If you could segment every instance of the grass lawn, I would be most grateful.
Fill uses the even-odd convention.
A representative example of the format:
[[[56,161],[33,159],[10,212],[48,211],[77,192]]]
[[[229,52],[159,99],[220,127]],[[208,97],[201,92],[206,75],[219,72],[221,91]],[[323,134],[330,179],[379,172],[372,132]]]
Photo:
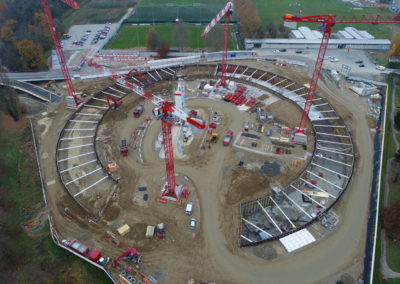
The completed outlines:
[[[400,243],[398,242],[389,241],[388,243],[387,250],[387,260],[388,264],[392,270],[397,271],[395,272],[400,272]]]
[[[387,53],[383,52],[373,52],[375,53],[371,54],[370,55],[376,63],[377,63],[382,66],[387,66],[388,62],[389,62],[388,55]]]
[[[398,78],[396,79],[395,80],[396,87],[395,96],[395,108],[400,108],[400,79]],[[397,109],[394,114],[395,116],[396,112],[396,111],[400,111],[400,109]]]
[[[111,22],[117,22],[120,20],[130,7],[135,7],[137,0],[130,1],[118,0],[110,1],[106,2],[99,0],[93,0],[91,1],[78,1],[79,6],[80,4],[81,9],[77,11],[71,9],[71,10],[66,13],[64,17],[63,22],[67,27],[78,24],[93,24]]]
[[[116,36],[110,40],[104,49],[126,49],[138,47],[146,47],[146,36],[151,26],[149,25],[132,25],[124,24],[118,32]],[[190,38],[190,48],[195,49],[207,49],[206,43],[200,36],[205,26],[195,25],[188,25],[187,26],[189,30]],[[172,36],[174,25],[157,24],[153,26],[157,33],[158,37],[164,40],[169,43],[171,47],[177,47],[173,40]],[[230,39],[229,50],[237,50],[235,42],[231,35]],[[223,29],[223,26],[214,27],[218,29]]]
[[[256,0],[252,0],[258,9],[259,16],[263,22],[264,26],[268,25],[271,21],[278,25],[283,21],[282,18],[287,13],[298,14],[300,9],[302,10],[302,15],[306,16],[310,15],[327,14],[391,14],[392,12],[388,10],[381,11],[379,8],[357,8],[349,3],[345,3],[344,1],[332,0],[304,0],[300,1],[284,0],[276,1]],[[333,29],[334,33],[342,29],[347,26],[353,26],[360,30],[366,30],[378,38],[387,38],[391,40],[395,33],[400,34],[400,26],[393,24],[381,24],[377,25],[367,24],[356,24],[352,25],[348,24],[337,24]],[[301,24],[297,26],[303,25],[308,26],[313,29],[317,28],[317,24]]]
[[[36,164],[30,129],[27,123],[23,126],[13,127],[6,129],[0,129],[0,213],[0,245],[1,249],[0,260],[0,283],[110,283],[106,275],[97,269],[66,251],[56,246],[51,239],[47,219],[42,219],[42,228],[37,228],[33,237],[27,234],[23,229],[24,223],[34,220],[35,216],[44,208],[41,186]],[[0,119],[6,119],[2,115]]]

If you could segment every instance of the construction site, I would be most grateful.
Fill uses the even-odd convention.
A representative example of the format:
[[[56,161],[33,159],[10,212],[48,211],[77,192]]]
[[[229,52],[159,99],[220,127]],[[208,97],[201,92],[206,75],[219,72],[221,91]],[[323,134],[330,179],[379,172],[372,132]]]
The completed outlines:
[[[219,55],[205,54],[140,62],[138,66],[128,65],[132,61],[124,55],[114,55],[104,64],[102,58],[88,55],[80,64],[94,73],[89,76],[70,76],[61,47],[56,49],[64,78],[52,80],[38,80],[35,87],[52,94],[51,105],[34,119],[34,132],[52,238],[56,244],[103,270],[113,283],[339,283],[357,283],[364,271],[363,254],[367,223],[373,161],[373,141],[386,90],[382,86],[361,85],[342,76],[332,79],[322,67],[332,25],[345,19],[320,16],[316,18],[285,16],[286,21],[325,22],[325,30],[315,66],[294,65],[264,59],[252,51],[236,52],[234,56],[228,54],[229,16],[234,5],[230,1],[204,31],[204,37],[222,18],[228,30],[224,34],[224,50]],[[56,47],[60,44],[56,35],[50,32]],[[49,27],[54,24],[49,11]],[[398,19],[382,19],[383,24]],[[47,1],[41,1],[45,11]]]

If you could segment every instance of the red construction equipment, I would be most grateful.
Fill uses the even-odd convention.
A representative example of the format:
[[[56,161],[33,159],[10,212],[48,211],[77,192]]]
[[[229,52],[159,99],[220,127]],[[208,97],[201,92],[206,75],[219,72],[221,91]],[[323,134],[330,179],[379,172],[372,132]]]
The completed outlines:
[[[190,116],[182,110],[174,107],[173,102],[163,101],[159,98],[157,99],[162,101],[161,107],[154,108],[153,113],[156,117],[162,119],[162,129],[164,145],[165,158],[167,181],[167,185],[163,192],[162,191],[161,199],[165,196],[175,197],[176,200],[178,200],[175,190],[176,186],[175,179],[174,163],[173,152],[172,137],[171,132],[172,124],[175,120],[175,117],[179,118],[191,124],[200,129],[204,129],[205,125],[204,121]],[[157,101],[154,96],[150,99],[150,95],[148,91],[144,96],[147,100],[148,99],[157,105]]]
[[[135,80],[140,84],[142,88],[145,88],[149,86],[153,85],[153,83],[149,83],[149,81],[136,69],[134,68],[130,70],[126,77],[128,79],[132,78],[131,77]]]
[[[106,96],[107,102],[110,110],[111,109],[113,108],[115,110],[119,108],[122,104],[122,102],[120,101],[118,101],[112,97],[108,96]],[[110,103],[111,100],[113,104]]]
[[[206,34],[218,23],[223,16],[224,18],[224,23],[223,46],[222,57],[221,74],[221,78],[219,84],[221,86],[226,86],[227,56],[228,51],[229,35],[229,28],[230,16],[233,10],[233,3],[232,1],[228,1],[226,5],[216,16],[206,27],[203,31],[201,35],[202,38],[205,38]]]
[[[60,42],[58,37],[53,18],[51,14],[50,8],[47,0],[40,0],[41,6],[46,19],[47,24],[52,41],[55,48],[60,65],[64,80],[67,86],[69,96],[72,96],[74,100],[76,109],[83,101],[75,95],[75,92],[70,75]],[[75,1],[67,0],[61,0],[76,10],[81,9]]]
[[[328,43],[332,30],[333,25],[337,23],[369,23],[373,24],[386,23],[400,23],[400,14],[394,15],[331,15],[333,14],[325,15],[303,16],[295,16],[291,14],[286,14],[283,18],[284,21],[291,22],[303,22],[320,23],[323,25],[319,28],[323,33],[323,35],[319,51],[310,85],[307,96],[301,120],[298,128],[294,134],[294,140],[296,134],[305,134],[305,128],[308,116],[315,93],[323,62]]]
[[[141,254],[138,254],[137,250],[133,248],[129,248],[126,252],[116,258],[113,262],[113,267],[116,267],[118,263],[118,262],[121,258],[126,257],[130,260],[135,262],[139,262],[141,257]]]

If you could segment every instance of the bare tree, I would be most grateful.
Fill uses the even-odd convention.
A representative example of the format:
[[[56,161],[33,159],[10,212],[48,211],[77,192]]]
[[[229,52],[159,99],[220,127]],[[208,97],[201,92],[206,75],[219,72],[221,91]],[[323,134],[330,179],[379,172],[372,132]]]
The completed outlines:
[[[159,45],[159,39],[155,30],[154,27],[150,27],[149,31],[146,37],[147,49],[147,50],[152,51],[156,50],[158,45]]]
[[[168,43],[163,40],[162,40],[159,45],[157,51],[158,54],[160,58],[165,58],[167,57],[170,50],[170,47]]]

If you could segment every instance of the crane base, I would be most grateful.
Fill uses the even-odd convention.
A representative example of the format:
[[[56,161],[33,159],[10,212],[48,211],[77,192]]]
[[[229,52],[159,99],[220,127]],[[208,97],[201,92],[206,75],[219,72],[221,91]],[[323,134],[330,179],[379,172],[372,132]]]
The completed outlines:
[[[175,188],[175,195],[164,195],[163,197],[163,194],[166,190],[167,186],[167,182],[166,181],[161,190],[161,193],[160,202],[163,202],[167,200],[174,201],[179,201],[181,198],[183,190],[183,185],[176,185]]]

